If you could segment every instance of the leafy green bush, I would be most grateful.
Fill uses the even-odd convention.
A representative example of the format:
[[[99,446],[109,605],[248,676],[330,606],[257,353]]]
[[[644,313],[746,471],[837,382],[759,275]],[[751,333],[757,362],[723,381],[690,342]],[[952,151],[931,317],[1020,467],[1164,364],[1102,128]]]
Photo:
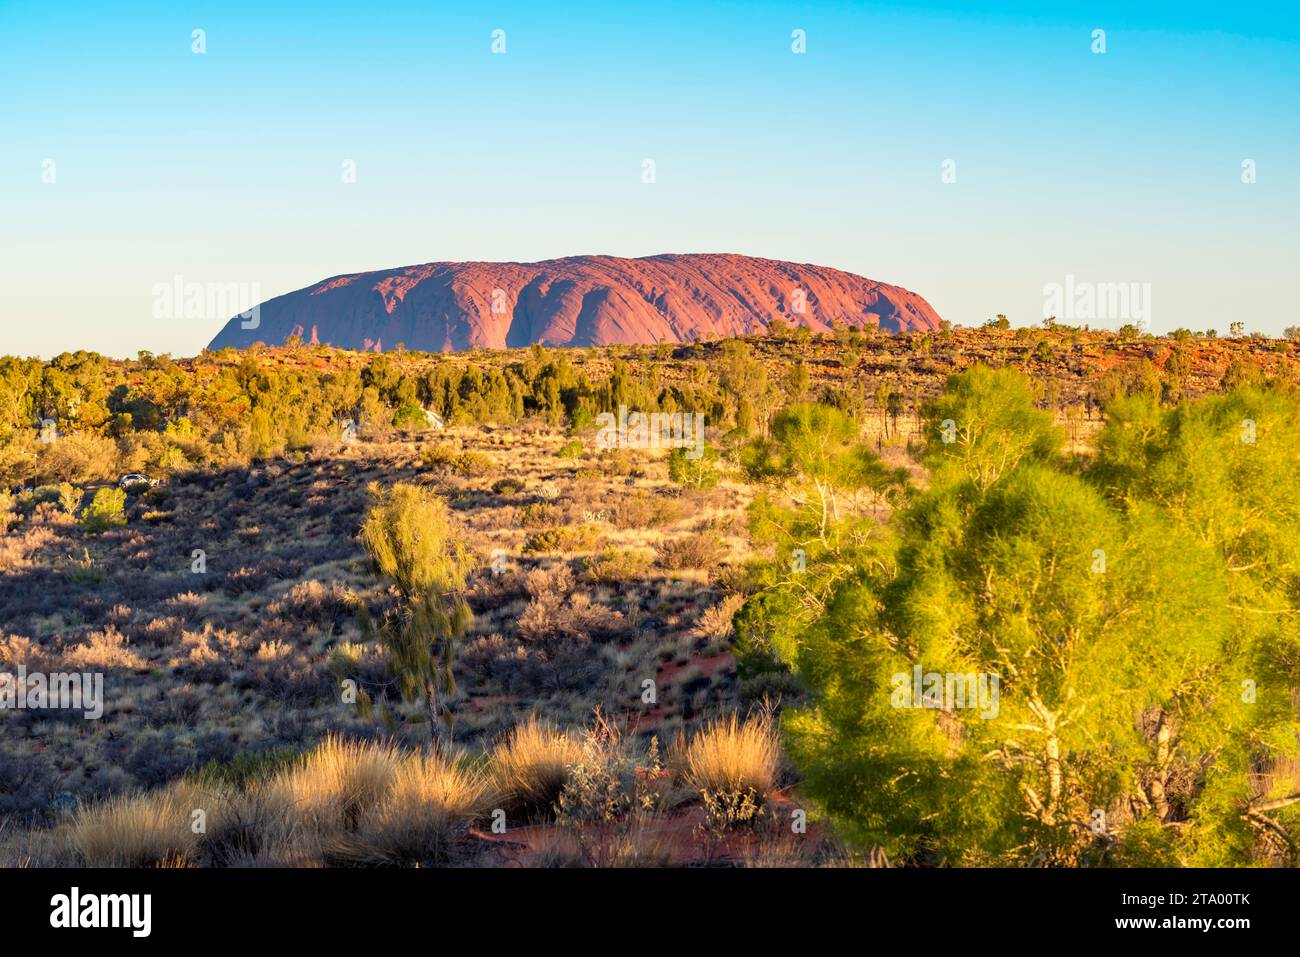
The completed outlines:
[[[400,406],[394,414],[392,423],[395,428],[412,431],[422,429],[427,426],[427,420],[423,408],[417,403],[408,401]]]
[[[564,552],[586,551],[594,547],[599,540],[599,527],[589,524],[574,526],[562,526],[543,530],[529,536],[522,547],[524,553]]]
[[[111,528],[127,524],[124,515],[126,496],[124,489],[105,487],[97,490],[90,504],[80,512],[79,520],[88,532],[98,534]]]
[[[671,449],[668,459],[668,470],[670,479],[677,484],[695,488],[713,488],[718,484],[719,476],[716,465],[717,453],[711,446],[706,446],[701,457],[692,459],[688,454],[691,450],[681,448]]]
[[[572,459],[581,457],[584,449],[583,443],[577,439],[573,439],[560,448],[557,453],[557,457],[564,459]]]

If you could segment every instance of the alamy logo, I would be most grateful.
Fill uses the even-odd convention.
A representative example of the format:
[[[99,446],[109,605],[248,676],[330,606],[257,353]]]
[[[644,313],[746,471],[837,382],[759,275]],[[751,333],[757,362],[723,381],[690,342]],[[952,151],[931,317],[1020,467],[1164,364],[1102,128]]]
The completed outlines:
[[[69,894],[56,894],[51,899],[50,926],[56,928],[131,928],[134,937],[143,938],[151,934],[151,894],[81,894],[78,887],[73,886]]]
[[[225,321],[232,317],[240,319],[240,327],[248,331],[260,326],[260,285],[256,283],[185,282],[182,276],[176,274],[171,282],[156,283],[152,289],[153,301],[152,314],[155,319],[173,319]]]
[[[925,672],[921,665],[915,665],[910,675],[902,671],[891,676],[892,687],[891,704],[894,708],[934,709],[938,710],[979,709],[981,719],[995,719],[999,712],[1000,679],[998,675],[985,673],[951,673]]]
[[[1064,283],[1048,283],[1043,288],[1044,301],[1043,318],[1054,318],[1066,321],[1107,320],[1146,324],[1151,321],[1151,284],[1134,282],[1120,283],[1077,282],[1071,273]]]
[[[99,719],[103,713],[103,673],[29,673],[21,663],[15,672],[0,672],[0,710],[45,710],[50,709],[81,710],[85,719]]]
[[[627,407],[620,404],[617,415],[610,412],[601,413],[595,417],[599,427],[596,438],[598,449],[628,448],[649,449],[687,449],[686,459],[697,460],[703,457],[705,417],[703,413],[655,413],[628,412]]]

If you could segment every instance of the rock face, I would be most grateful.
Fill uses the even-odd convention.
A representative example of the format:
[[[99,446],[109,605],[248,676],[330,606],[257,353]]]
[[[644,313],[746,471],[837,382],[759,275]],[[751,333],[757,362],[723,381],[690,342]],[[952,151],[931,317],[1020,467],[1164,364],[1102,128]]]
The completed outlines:
[[[335,277],[262,303],[255,328],[241,328],[253,320],[233,318],[211,342],[210,348],[280,345],[290,336],[345,348],[383,351],[401,344],[414,351],[458,351],[473,347],[512,348],[538,343],[554,347],[677,342],[762,333],[773,319],[826,332],[832,321],[906,331],[936,329],[941,319],[924,299],[910,291],[831,268],[727,254],[667,254],[635,259],[600,256],[579,256],[533,263],[435,263]]]

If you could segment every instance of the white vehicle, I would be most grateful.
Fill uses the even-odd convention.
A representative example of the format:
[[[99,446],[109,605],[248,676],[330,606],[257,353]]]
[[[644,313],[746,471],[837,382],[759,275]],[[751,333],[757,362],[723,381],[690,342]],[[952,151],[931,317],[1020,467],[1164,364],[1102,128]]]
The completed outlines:
[[[152,487],[158,485],[158,480],[150,478],[140,473],[131,473],[121,477],[118,484],[119,488],[125,489],[130,486],[134,485],[143,484]]]

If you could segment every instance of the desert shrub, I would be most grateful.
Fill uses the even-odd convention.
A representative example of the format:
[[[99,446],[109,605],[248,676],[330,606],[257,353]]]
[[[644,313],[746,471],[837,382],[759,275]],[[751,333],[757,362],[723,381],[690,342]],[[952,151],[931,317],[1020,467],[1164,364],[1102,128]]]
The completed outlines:
[[[574,459],[582,456],[584,449],[582,442],[577,439],[573,439],[562,446],[556,454],[560,459]]]
[[[274,569],[273,563],[261,562],[251,566],[242,566],[232,569],[221,581],[222,587],[229,596],[234,597],[247,593],[259,591],[271,582]]]
[[[160,486],[150,488],[143,494],[143,499],[146,504],[153,506],[160,506],[170,501],[173,496],[172,490],[166,487]]]
[[[6,533],[11,526],[18,521],[15,509],[16,498],[7,491],[0,491],[0,535]]]
[[[313,623],[324,629],[336,626],[351,614],[357,599],[349,589],[337,582],[325,583],[313,579],[295,584],[278,600],[267,605],[266,614],[296,621]]]
[[[90,504],[81,511],[79,519],[84,528],[91,533],[97,534],[126,523],[124,515],[126,493],[122,489],[105,487],[97,490]]]
[[[46,648],[25,636],[0,634],[0,666],[11,671],[19,665],[23,665],[31,671],[47,671],[52,669],[55,659]]]
[[[562,526],[543,530],[529,535],[522,546],[523,553],[569,553],[589,550],[596,546],[599,540],[599,528],[591,523],[575,526]]]
[[[426,469],[453,471],[467,478],[481,477],[489,474],[496,469],[496,463],[491,457],[483,453],[470,450],[460,452],[444,446],[433,446],[422,452],[421,463]]]
[[[594,726],[583,733],[579,756],[568,768],[568,779],[556,803],[556,822],[572,835],[579,863],[599,868],[669,863],[671,850],[653,826],[669,780],[660,766],[657,740],[652,738],[643,765],[616,727],[598,712]]]
[[[628,450],[620,448],[603,450],[597,454],[596,458],[606,476],[614,477],[638,474],[637,466]]]
[[[660,566],[669,569],[702,569],[707,571],[715,568],[727,554],[728,549],[721,536],[712,531],[702,531],[664,540],[656,547],[657,561]]]
[[[25,497],[27,504],[34,508],[40,505],[48,503],[58,503],[60,499],[60,485],[38,485]]]
[[[563,516],[556,505],[546,502],[531,502],[517,509],[515,516],[517,525],[522,528],[550,528],[562,524]]]
[[[328,666],[331,673],[340,680],[350,678],[356,679],[369,684],[378,684],[388,677],[388,670],[386,654],[382,646],[364,643],[350,642],[342,642],[331,649]]]
[[[592,602],[586,594],[574,592],[572,575],[567,565],[559,565],[550,569],[535,569],[526,576],[525,584],[531,600],[517,620],[517,633],[523,641],[543,644],[549,652],[555,644],[562,641],[584,641],[611,637],[621,632],[625,624],[622,614]]]
[[[501,694],[532,696],[544,690],[553,692],[556,687],[556,670],[558,666],[533,649],[526,647],[516,638],[495,633],[477,639],[469,643],[461,659],[461,666],[478,677],[484,688],[496,688]],[[583,682],[589,680],[589,675],[570,674],[567,670],[563,674],[566,688],[575,683],[584,688]]]
[[[497,480],[492,486],[492,490],[494,494],[503,495],[517,494],[525,489],[525,485],[522,480],[512,477],[508,477]]]
[[[419,460],[424,468],[434,470],[454,468],[458,454],[455,449],[440,445],[430,447],[424,450]]]
[[[643,549],[622,549],[606,548],[597,554],[584,559],[583,566],[584,574],[594,582],[615,585],[624,584],[640,577],[647,572],[653,559],[652,553]]]
[[[498,792],[511,808],[528,815],[549,815],[569,779],[569,768],[582,758],[581,740],[570,732],[558,730],[552,722],[538,720],[535,715],[516,727],[492,750],[492,779]]]
[[[185,624],[181,618],[174,616],[167,616],[160,618],[154,618],[145,623],[140,630],[140,635],[144,641],[156,647],[161,647],[169,645],[180,638]]]
[[[643,528],[656,528],[671,524],[685,518],[689,512],[689,507],[679,499],[639,491],[618,498],[611,510],[611,523],[620,529]]]
[[[163,601],[164,606],[174,611],[187,621],[193,622],[202,615],[207,603],[206,596],[191,592],[184,592],[173,596]]]
[[[65,666],[90,670],[107,669],[118,669],[139,670],[147,667],[147,661],[130,649],[126,637],[110,626],[104,631],[93,633],[82,643],[63,649],[63,661]]]
[[[82,490],[65,481],[58,486],[59,493],[58,502],[63,511],[71,515],[75,513],[82,500]]]
[[[473,451],[464,451],[456,459],[454,465],[455,470],[461,475],[467,478],[477,478],[491,474],[497,467],[495,460],[490,456],[484,453]]]

